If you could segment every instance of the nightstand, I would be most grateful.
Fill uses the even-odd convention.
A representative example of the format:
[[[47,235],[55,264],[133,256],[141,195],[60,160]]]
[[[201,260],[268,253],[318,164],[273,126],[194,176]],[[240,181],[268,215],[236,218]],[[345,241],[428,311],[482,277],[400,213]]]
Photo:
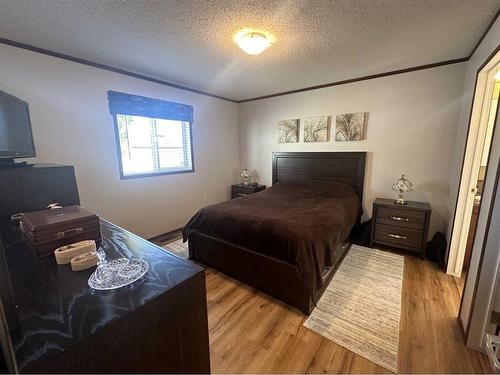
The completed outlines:
[[[425,253],[431,213],[431,208],[428,203],[408,201],[406,205],[399,205],[394,203],[394,200],[388,199],[377,198],[373,204],[372,224],[370,240],[370,247],[377,243],[418,253],[423,260],[425,257]]]
[[[231,187],[231,199],[237,198],[243,196],[261,191],[265,189],[267,187],[264,185],[259,185],[261,184],[253,185],[244,185],[242,183],[238,184],[233,184]]]

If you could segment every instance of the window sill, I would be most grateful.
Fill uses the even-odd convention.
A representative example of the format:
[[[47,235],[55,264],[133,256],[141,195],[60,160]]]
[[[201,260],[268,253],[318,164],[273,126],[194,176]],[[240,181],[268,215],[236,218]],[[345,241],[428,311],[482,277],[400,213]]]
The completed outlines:
[[[157,172],[147,173],[128,175],[123,175],[123,173],[120,173],[120,179],[123,180],[141,178],[153,177],[167,175],[183,174],[188,173],[194,173],[194,168],[188,170],[170,171],[161,171]]]

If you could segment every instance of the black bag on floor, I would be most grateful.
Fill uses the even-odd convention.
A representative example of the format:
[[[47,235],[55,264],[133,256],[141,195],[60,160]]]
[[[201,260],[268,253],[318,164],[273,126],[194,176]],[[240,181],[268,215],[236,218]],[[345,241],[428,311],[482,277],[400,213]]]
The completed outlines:
[[[444,234],[440,232],[436,232],[431,241],[427,243],[426,253],[429,260],[436,263],[444,270],[445,264],[445,258],[447,243],[446,238]]]
[[[357,227],[355,233],[353,233],[353,237],[352,242],[358,245],[363,246],[368,246],[369,244],[371,228],[372,223],[372,219],[369,219],[369,220],[363,223]]]

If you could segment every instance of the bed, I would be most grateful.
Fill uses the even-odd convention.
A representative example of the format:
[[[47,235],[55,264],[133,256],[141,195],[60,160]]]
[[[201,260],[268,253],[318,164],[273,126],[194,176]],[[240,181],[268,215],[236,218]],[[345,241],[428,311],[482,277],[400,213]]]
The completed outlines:
[[[189,254],[190,258],[222,272],[309,314],[321,296],[349,248],[348,237],[360,221],[366,154],[362,152],[318,152],[302,153],[281,152],[273,153],[272,176],[273,185],[264,191],[206,207],[197,212],[183,230],[184,240],[189,240]]]

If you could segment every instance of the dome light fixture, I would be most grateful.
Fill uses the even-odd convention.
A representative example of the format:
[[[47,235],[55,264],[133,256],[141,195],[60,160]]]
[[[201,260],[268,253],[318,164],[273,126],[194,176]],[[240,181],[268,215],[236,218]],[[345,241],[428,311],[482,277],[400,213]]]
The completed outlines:
[[[237,33],[234,38],[235,43],[245,52],[252,55],[257,55],[261,53],[271,45],[274,39],[269,35],[267,35],[263,32],[255,30],[245,29]]]

